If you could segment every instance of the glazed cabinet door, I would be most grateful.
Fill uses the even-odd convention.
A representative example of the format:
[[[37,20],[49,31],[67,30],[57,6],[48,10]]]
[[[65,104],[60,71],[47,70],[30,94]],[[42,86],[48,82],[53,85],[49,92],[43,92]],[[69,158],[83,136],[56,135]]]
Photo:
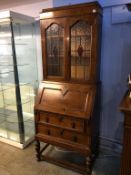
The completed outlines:
[[[65,33],[66,20],[64,19],[55,20],[51,19],[47,19],[49,20],[42,20],[41,23],[42,45],[43,69],[44,79],[53,80],[60,80],[65,79],[66,74],[65,72],[66,60],[65,58],[66,54],[65,39],[66,31]]]
[[[95,81],[97,65],[97,58],[98,52],[97,54],[98,46],[97,40],[98,34],[99,21],[95,15],[89,16],[88,14],[87,16],[76,18],[78,17],[73,18],[73,17],[69,19],[69,36],[70,40],[69,42],[70,56],[69,61],[70,59],[70,79],[73,81],[79,81],[83,82],[90,81]]]

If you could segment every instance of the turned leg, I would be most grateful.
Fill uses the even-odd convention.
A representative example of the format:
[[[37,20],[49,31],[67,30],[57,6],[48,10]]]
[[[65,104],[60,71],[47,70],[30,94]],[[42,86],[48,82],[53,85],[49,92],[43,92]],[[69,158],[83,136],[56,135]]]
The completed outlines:
[[[36,145],[35,149],[36,151],[36,155],[37,161],[41,161],[40,150],[40,143],[37,139],[36,142],[35,147]]]
[[[89,157],[86,157],[86,170],[85,175],[91,175],[91,164],[92,160],[91,156],[87,156]]]

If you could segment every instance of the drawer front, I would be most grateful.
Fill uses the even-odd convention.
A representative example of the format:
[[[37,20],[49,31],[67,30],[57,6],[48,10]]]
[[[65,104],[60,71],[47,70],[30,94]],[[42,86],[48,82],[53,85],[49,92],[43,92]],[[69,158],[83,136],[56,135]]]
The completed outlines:
[[[90,143],[90,137],[86,135],[82,135],[74,132],[63,129],[61,129],[59,128],[46,126],[42,124],[38,124],[37,127],[37,132],[41,134],[46,135],[53,137],[60,138],[66,141],[66,140],[71,141],[71,142],[80,144],[89,145]]]
[[[89,140],[89,136],[85,135],[78,134],[74,133],[76,132],[64,131],[62,137],[63,138],[66,140],[69,140],[75,143],[84,144],[85,145],[89,145],[90,141]]]
[[[75,130],[82,132],[84,131],[84,120],[73,117],[66,116],[58,114],[50,113],[40,113],[39,116],[39,120],[40,122],[44,122],[50,124],[51,124],[62,127],[63,128],[67,128]]]

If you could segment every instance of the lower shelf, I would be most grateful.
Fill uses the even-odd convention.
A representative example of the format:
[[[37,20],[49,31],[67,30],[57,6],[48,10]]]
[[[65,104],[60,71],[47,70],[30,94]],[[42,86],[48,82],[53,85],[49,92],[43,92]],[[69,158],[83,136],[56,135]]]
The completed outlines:
[[[91,175],[91,156],[85,156],[72,151],[67,151],[69,150],[58,148],[60,147],[53,146],[49,144],[44,144],[44,145],[38,141],[36,142],[37,160],[40,161],[46,161],[57,165],[62,167],[67,168],[71,170],[76,171],[82,174],[89,175]]]

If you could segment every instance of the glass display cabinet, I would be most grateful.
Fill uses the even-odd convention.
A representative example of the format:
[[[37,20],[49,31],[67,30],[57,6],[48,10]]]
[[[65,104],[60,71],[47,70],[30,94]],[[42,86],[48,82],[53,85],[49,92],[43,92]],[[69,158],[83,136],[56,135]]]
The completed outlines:
[[[33,138],[34,134],[34,119],[33,110],[35,93],[37,88],[37,71],[36,56],[36,52],[34,40],[34,22],[33,18],[10,11],[0,12],[0,140],[19,147],[23,148]]]

